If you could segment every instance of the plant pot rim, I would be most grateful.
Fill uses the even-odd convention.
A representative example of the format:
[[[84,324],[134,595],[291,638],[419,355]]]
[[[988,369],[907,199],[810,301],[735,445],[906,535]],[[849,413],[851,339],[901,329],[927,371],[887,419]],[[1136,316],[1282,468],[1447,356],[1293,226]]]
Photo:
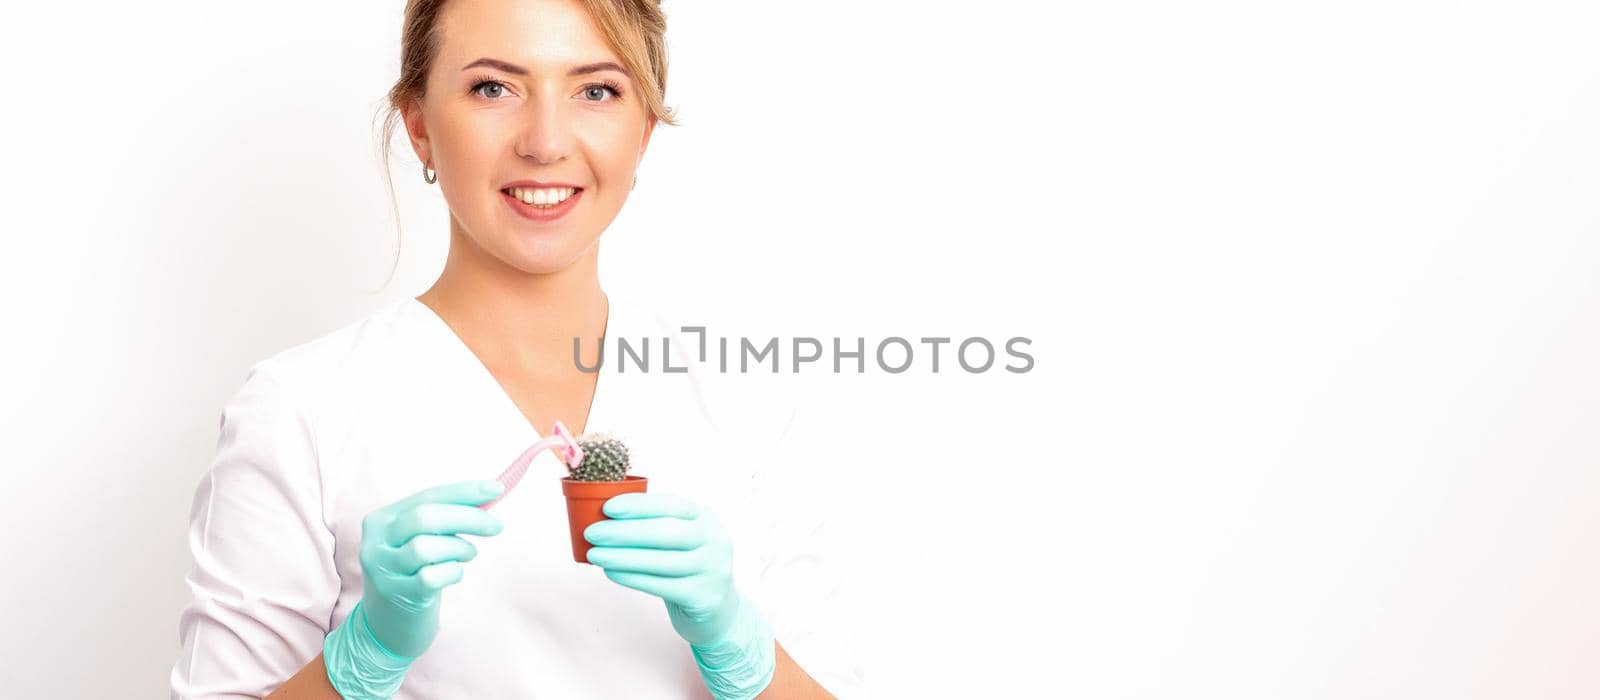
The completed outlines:
[[[563,494],[569,499],[578,498],[604,498],[622,492],[644,490],[649,480],[644,476],[627,475],[623,481],[586,481],[576,480],[569,477],[562,477],[560,481]]]

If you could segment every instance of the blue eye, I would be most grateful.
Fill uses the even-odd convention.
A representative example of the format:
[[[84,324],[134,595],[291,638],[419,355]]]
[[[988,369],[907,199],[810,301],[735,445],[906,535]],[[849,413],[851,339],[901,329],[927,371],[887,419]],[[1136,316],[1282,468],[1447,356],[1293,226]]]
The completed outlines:
[[[474,84],[472,88],[472,92],[491,99],[496,99],[504,94],[506,86],[501,82],[496,80],[488,79]],[[483,87],[495,88],[498,93],[491,95],[480,92]]]
[[[584,93],[585,97],[603,97],[605,92],[608,91],[614,96],[614,99],[620,99],[622,94],[620,86],[614,82],[606,81],[606,82],[590,85],[586,87]],[[604,100],[598,99],[591,99],[590,101],[598,102]]]

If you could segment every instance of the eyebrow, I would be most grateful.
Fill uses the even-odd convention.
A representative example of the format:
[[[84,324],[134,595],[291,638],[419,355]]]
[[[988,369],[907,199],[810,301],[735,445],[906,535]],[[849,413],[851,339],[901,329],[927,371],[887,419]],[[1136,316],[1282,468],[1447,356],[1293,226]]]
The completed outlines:
[[[463,71],[480,66],[485,66],[516,75],[528,75],[528,70],[518,65],[497,59],[484,57],[478,59],[463,67]],[[608,70],[626,73],[624,69],[615,62],[605,61],[576,66],[567,72],[569,77],[583,75]]]

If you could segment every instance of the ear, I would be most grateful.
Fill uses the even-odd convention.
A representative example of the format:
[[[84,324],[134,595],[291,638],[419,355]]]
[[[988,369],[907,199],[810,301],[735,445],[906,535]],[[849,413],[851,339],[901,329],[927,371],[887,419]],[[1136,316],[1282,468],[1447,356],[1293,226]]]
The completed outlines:
[[[431,146],[423,119],[420,101],[412,100],[401,111],[406,130],[414,151],[421,163],[426,164],[431,161]]]
[[[643,156],[648,147],[651,136],[658,120],[654,114],[650,114],[647,120],[641,144],[640,155],[640,162],[642,162]]]

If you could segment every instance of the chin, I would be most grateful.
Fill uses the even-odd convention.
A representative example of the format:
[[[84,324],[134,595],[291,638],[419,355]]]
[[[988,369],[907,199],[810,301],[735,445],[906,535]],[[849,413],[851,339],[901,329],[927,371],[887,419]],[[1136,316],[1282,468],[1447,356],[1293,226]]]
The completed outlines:
[[[563,236],[553,236],[545,234],[529,237],[513,236],[503,242],[505,249],[500,257],[502,261],[513,267],[530,274],[546,274],[560,271],[581,260],[592,247],[593,241],[580,242],[571,237]]]

